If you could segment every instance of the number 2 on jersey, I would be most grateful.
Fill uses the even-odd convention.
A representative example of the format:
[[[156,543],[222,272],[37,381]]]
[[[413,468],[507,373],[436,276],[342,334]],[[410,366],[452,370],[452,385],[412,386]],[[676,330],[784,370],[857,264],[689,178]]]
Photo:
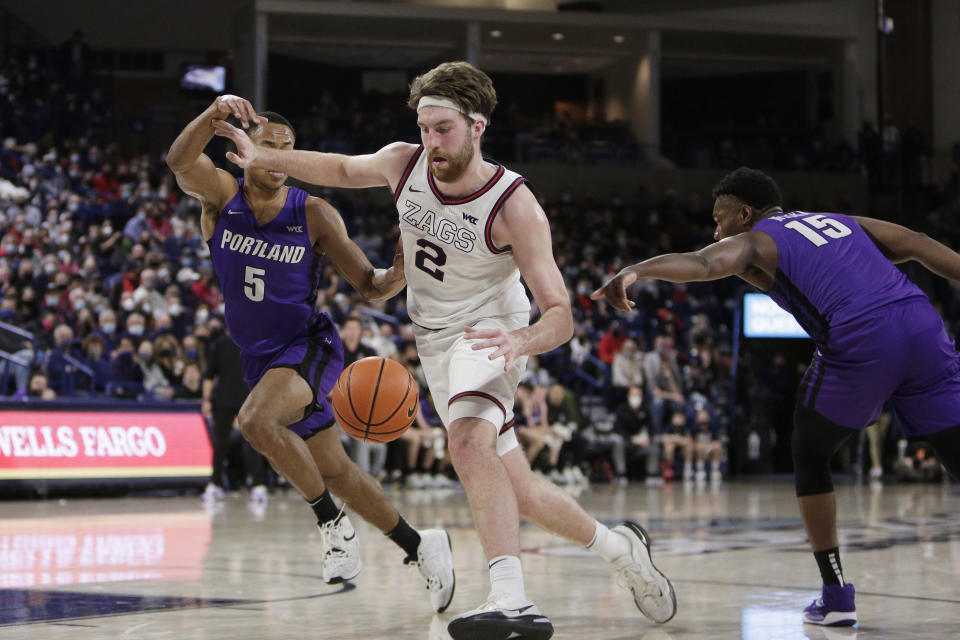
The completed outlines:
[[[805,217],[799,220],[791,221],[783,226],[798,232],[817,247],[823,246],[829,242],[828,238],[837,239],[850,235],[852,231],[849,227],[833,219],[818,214]]]
[[[442,248],[422,238],[417,240],[417,245],[422,248],[415,255],[415,264],[418,268],[437,280],[442,282],[444,278],[444,272],[439,269],[426,266],[426,262],[430,262],[438,267],[445,265],[447,258],[445,253]]]

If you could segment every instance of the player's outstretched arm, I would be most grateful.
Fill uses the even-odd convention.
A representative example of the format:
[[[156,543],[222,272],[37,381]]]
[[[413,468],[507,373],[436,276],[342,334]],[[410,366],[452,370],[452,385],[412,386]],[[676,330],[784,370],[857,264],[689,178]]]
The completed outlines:
[[[465,333],[467,338],[477,340],[473,346],[474,350],[497,347],[488,357],[492,360],[502,356],[505,358],[504,369],[508,369],[517,357],[547,352],[567,342],[573,336],[573,323],[568,292],[554,258],[549,223],[545,214],[531,191],[525,186],[520,186],[507,200],[495,223],[495,239],[500,246],[510,245],[520,272],[541,313],[539,320],[530,326],[511,332],[500,329],[477,330],[466,326]]]
[[[398,142],[386,146],[375,153],[357,156],[301,150],[280,150],[254,145],[241,130],[225,122],[214,123],[215,134],[230,138],[237,147],[237,153],[229,152],[225,155],[232,162],[243,168],[251,167],[283,172],[292,177],[313,184],[335,187],[354,188],[389,186],[400,176],[406,163],[410,158],[415,145]]]
[[[314,246],[324,252],[334,266],[353,287],[357,291],[367,299],[372,301],[388,299],[402,290],[406,283],[404,272],[402,244],[398,243],[392,267],[385,269],[378,269],[373,266],[360,247],[349,237],[341,216],[333,206],[319,198],[309,198],[306,205],[307,220]]]
[[[945,245],[924,234],[896,224],[867,217],[853,217],[888,259],[895,263],[916,260],[938,275],[956,281],[960,281],[960,255]]]
[[[712,244],[696,252],[665,254],[624,268],[602,287],[593,292],[590,297],[595,300],[604,296],[613,307],[623,311],[630,311],[636,304],[627,298],[627,288],[641,278],[652,278],[676,283],[714,280],[743,273],[753,264],[756,254],[755,235],[751,233],[742,233]]]
[[[166,163],[174,174],[180,187],[187,193],[205,202],[220,205],[236,184],[233,179],[226,171],[218,170],[210,159],[202,152],[214,135],[213,122],[220,122],[225,118],[232,116],[236,117],[244,127],[254,126],[264,119],[258,116],[252,106],[247,100],[231,95],[218,96],[205,111],[187,125],[171,145],[166,157]]]

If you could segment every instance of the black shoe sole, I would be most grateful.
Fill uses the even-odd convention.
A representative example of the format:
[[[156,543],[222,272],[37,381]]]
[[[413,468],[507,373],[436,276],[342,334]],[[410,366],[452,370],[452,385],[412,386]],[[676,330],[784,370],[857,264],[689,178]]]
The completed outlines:
[[[621,524],[630,529],[636,534],[647,549],[648,554],[650,558],[651,565],[656,572],[665,579],[670,588],[670,596],[673,603],[673,614],[668,618],[661,622],[653,621],[659,624],[664,624],[672,619],[677,613],[678,607],[675,589],[670,581],[663,572],[659,570],[653,562],[650,547],[650,537],[646,530],[638,524],[632,521],[625,521]]]
[[[506,640],[512,636],[512,640],[548,640],[553,634],[554,630],[552,624],[548,622],[533,623],[524,616],[513,618],[504,618],[468,619],[452,620],[448,626],[448,632],[453,640]],[[542,620],[542,615],[534,617]]]

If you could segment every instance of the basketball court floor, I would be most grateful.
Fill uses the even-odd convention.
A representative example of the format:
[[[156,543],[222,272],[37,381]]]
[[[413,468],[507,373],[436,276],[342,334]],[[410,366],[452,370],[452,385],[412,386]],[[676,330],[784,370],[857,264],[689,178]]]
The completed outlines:
[[[293,494],[275,494],[263,508],[236,494],[209,509],[196,497],[0,502],[0,639],[306,639],[437,640],[449,638],[444,628],[452,615],[477,606],[488,592],[485,564],[463,493],[458,490],[395,490],[390,493],[406,517],[418,527],[444,526],[451,532],[458,584],[449,612],[435,616],[415,569],[401,565],[401,552],[376,530],[354,518],[363,546],[364,570],[350,585],[328,586],[319,579],[319,538],[309,509]],[[594,485],[579,492],[581,503],[609,525],[627,517],[644,524],[654,539],[654,560],[675,583],[680,611],[667,625],[654,625],[641,616],[601,559],[528,524],[521,531],[528,594],[556,626],[555,639],[607,640],[956,638],[960,636],[960,487],[954,485],[838,486],[844,569],[858,591],[859,628],[827,629],[801,624],[801,610],[817,593],[819,577],[802,529],[790,482],[726,483],[718,487],[678,484],[663,487]]]

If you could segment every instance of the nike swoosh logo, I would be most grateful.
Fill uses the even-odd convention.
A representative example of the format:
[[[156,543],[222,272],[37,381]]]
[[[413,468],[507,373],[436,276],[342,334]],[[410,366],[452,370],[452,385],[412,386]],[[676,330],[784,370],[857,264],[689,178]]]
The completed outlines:
[[[355,532],[349,537],[343,537],[344,541],[348,541],[353,540],[356,536],[356,532]]]
[[[242,211],[238,211],[228,210],[227,213],[229,215],[234,215],[243,213]]]
[[[531,604],[521,608],[517,609],[518,613],[522,613],[521,614],[530,609],[535,605]]]
[[[416,410],[416,406],[410,407],[407,412],[407,419],[411,418],[414,414]]]
[[[408,190],[412,192],[423,192],[423,190],[416,189],[411,186],[407,188],[409,189]]]

